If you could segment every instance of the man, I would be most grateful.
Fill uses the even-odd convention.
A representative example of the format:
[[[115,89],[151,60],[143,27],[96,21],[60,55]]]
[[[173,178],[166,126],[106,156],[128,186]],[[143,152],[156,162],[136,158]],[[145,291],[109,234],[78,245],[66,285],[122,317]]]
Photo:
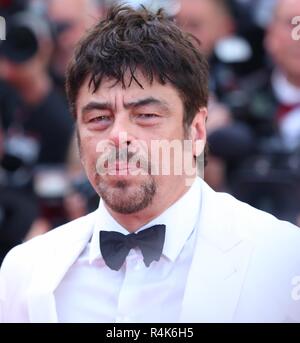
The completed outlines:
[[[161,13],[153,14],[144,9],[136,11],[126,7],[116,7],[109,12],[107,18],[96,26],[80,43],[68,70],[67,89],[72,111],[75,116],[82,162],[91,183],[102,199],[97,211],[63,226],[13,249],[4,261],[0,276],[0,310],[2,321],[9,322],[266,322],[300,321],[298,282],[300,270],[300,233],[297,228],[238,201],[228,195],[214,193],[196,174],[196,158],[201,152],[206,138],[205,127],[208,86],[207,64],[191,37],[183,33]],[[175,149],[174,155],[170,150],[156,149],[158,145]]]
[[[300,68],[299,60],[300,56],[300,44],[294,37],[293,32],[296,26],[292,26],[292,21],[300,12],[300,2],[296,0],[277,0],[275,4],[270,22],[267,28],[265,39],[265,47],[273,63],[271,68],[267,68],[245,82],[240,84],[239,98],[244,98],[238,109],[236,119],[231,126],[217,130],[210,140],[215,142],[213,152],[227,160],[228,182],[233,194],[238,198],[258,208],[266,210],[279,218],[287,220],[300,226],[300,210],[299,206],[300,198],[299,167],[293,165],[292,161],[299,160],[300,136]],[[233,155],[240,149],[228,149],[229,145],[242,147],[241,141],[245,141],[245,145],[250,148],[242,154]],[[241,138],[233,136],[233,131],[244,133]],[[225,139],[231,142],[225,150],[223,142]],[[259,166],[268,166],[264,171]]]
[[[287,146],[291,149],[299,146],[300,132],[299,116],[300,106],[300,68],[299,64],[300,54],[300,48],[299,41],[295,40],[292,31],[296,28],[292,26],[293,18],[300,14],[300,5],[299,1],[293,0],[279,0],[275,8],[272,20],[268,28],[265,41],[266,49],[270,55],[275,65],[270,81],[269,90],[272,94],[276,106],[278,103],[277,113],[273,113],[277,118],[280,131]],[[283,55],[282,51],[286,52]]]

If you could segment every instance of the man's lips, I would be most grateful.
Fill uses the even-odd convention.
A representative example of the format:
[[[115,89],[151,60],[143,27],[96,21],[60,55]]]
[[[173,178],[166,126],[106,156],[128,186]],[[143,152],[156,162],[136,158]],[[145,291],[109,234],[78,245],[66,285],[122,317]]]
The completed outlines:
[[[135,163],[120,162],[116,162],[114,163],[109,163],[109,166],[108,163],[106,167],[107,169],[107,173],[111,174],[112,173],[118,174],[120,173],[124,173],[125,175],[131,171],[138,170],[136,169],[140,169],[140,164],[139,162]]]

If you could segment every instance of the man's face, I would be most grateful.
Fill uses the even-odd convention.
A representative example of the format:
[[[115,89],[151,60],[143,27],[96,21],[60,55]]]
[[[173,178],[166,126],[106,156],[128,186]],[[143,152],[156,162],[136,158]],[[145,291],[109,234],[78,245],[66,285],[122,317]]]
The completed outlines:
[[[205,121],[206,111],[202,110],[196,116],[190,129],[185,131],[183,124],[184,107],[178,92],[170,84],[162,85],[155,81],[150,85],[140,72],[136,76],[143,88],[133,81],[129,87],[123,89],[121,84],[114,85],[115,80],[104,79],[101,85],[94,94],[88,86],[88,80],[84,83],[79,92],[77,100],[77,125],[82,162],[90,182],[109,208],[118,213],[129,214],[138,212],[150,206],[155,211],[155,206],[161,206],[161,200],[164,204],[173,203],[172,198],[184,191],[186,186],[187,173],[183,165],[189,157],[192,164],[196,139],[205,141]],[[182,149],[184,138],[192,138],[193,143],[191,148]],[[164,156],[163,148],[158,150],[156,143],[164,145],[171,143],[173,148],[169,149]],[[176,158],[182,153],[185,157],[185,161]],[[193,171],[195,177],[195,163]]]
[[[274,14],[273,19],[267,33],[266,40],[266,47],[274,61],[285,73],[293,75],[299,78],[300,76],[300,42],[293,40],[292,31],[294,27],[291,22],[293,17],[300,15],[300,0],[280,0]]]
[[[201,50],[209,57],[212,53],[215,45],[217,41],[231,33],[233,29],[233,25],[232,21],[225,11],[218,6],[217,6],[215,2],[211,0],[180,0],[181,8],[176,18],[178,24],[183,30],[192,34],[201,41]]]

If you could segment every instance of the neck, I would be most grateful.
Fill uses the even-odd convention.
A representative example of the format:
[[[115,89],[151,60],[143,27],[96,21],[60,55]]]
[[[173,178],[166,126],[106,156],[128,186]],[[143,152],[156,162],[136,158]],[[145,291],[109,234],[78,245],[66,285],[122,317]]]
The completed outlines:
[[[152,203],[146,208],[136,213],[130,214],[121,214],[114,211],[105,205],[107,209],[111,215],[120,225],[126,229],[131,233],[136,231],[143,226],[159,216],[161,214],[170,207],[186,193],[191,188],[182,183],[182,185],[176,188],[170,186],[168,190],[158,191],[154,198]]]

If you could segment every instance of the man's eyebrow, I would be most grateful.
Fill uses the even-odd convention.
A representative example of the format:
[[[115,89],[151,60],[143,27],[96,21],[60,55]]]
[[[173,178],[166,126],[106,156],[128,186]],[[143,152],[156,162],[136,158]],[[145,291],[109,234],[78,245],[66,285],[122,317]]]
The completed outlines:
[[[157,105],[167,111],[169,110],[169,106],[168,105],[165,101],[152,97],[149,97],[142,99],[126,103],[124,103],[124,106],[126,109],[131,108],[135,108],[150,105]]]
[[[136,108],[149,105],[157,105],[167,112],[169,111],[169,107],[167,103],[165,101],[152,97],[146,97],[148,98],[141,99],[134,101],[126,103],[124,103],[124,107],[127,109],[132,108]],[[92,101],[85,105],[81,110],[81,111],[83,115],[88,112],[94,110],[113,110],[113,108],[112,104],[108,102],[104,102]]]
[[[107,102],[98,102],[92,101],[94,102],[90,102],[84,106],[81,110],[82,114],[84,114],[90,111],[95,110],[107,110],[107,109],[111,110],[112,108],[111,104]]]

